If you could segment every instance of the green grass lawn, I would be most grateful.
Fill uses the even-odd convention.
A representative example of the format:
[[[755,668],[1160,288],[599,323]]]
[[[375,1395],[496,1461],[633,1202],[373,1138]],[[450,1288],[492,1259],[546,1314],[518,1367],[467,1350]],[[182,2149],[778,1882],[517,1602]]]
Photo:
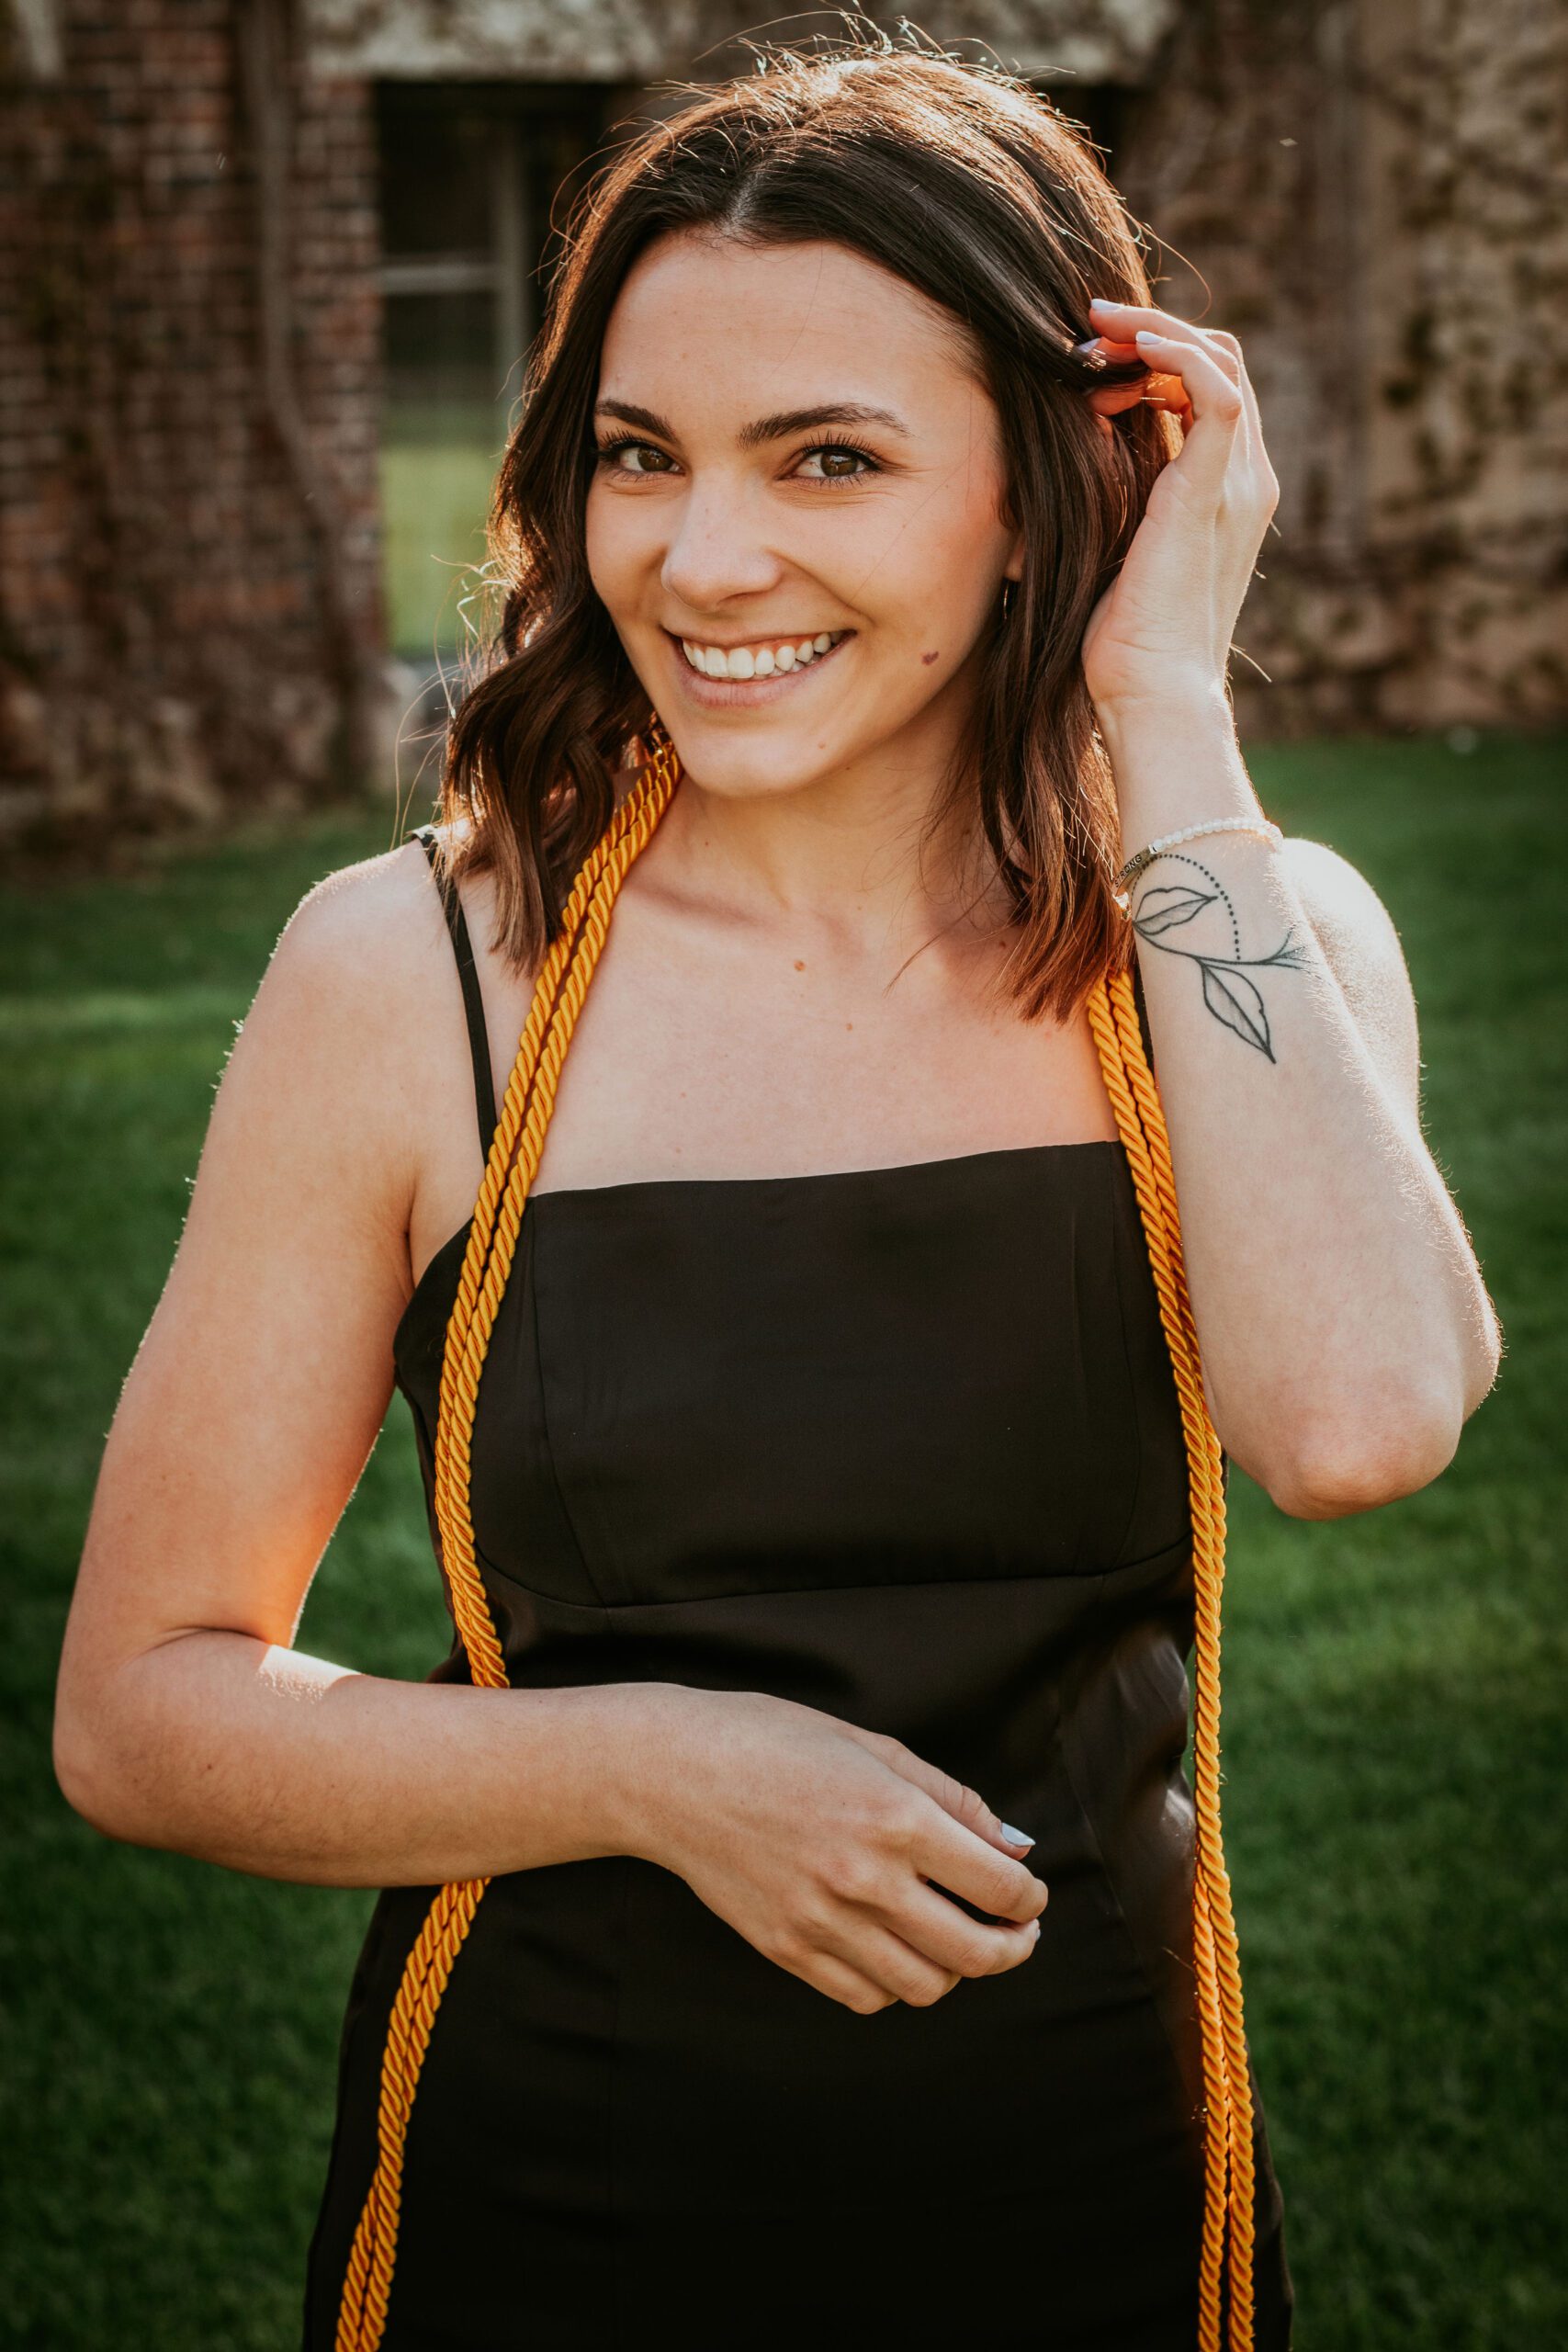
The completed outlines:
[[[1369,1518],[1315,1526],[1291,1522],[1236,1478],[1226,1682],[1227,1822],[1242,1921],[1252,2032],[1289,2211],[1303,2352],[1541,2352],[1568,2339],[1562,2237],[1564,1903],[1559,1834],[1563,1707],[1564,1144],[1568,981],[1559,944],[1567,876],[1563,741],[1486,739],[1466,756],[1438,741],[1307,745],[1254,755],[1262,797],[1288,829],[1335,843],[1368,872],[1400,924],[1422,1006],[1428,1134],[1473,1232],[1508,1335],[1502,1381],[1435,1488]],[[303,2256],[327,2157],[338,2021],[370,1894],[291,1887],[103,1841],[66,1809],[51,1776],[48,1733],[58,1646],[104,1430],[175,1245],[215,1079],[280,923],[314,878],[395,837],[391,811],[152,861],[133,876],[0,900],[10,1140],[0,1207],[5,1269],[6,1881],[0,1916],[6,1997],[6,2229],[0,2277],[0,2343],[56,2352],[154,2345],[163,2352],[281,2352],[297,2342]],[[400,1399],[310,1594],[301,1645],[375,1672],[421,1677],[447,1645]]]

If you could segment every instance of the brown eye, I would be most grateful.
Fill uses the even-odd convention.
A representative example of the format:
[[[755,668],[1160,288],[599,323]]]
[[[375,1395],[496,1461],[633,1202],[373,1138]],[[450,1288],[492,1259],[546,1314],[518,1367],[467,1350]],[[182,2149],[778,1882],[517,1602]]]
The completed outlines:
[[[813,459],[821,460],[821,471],[816,475],[807,474],[804,479],[837,482],[855,481],[879,469],[876,461],[868,453],[846,444],[829,443],[817,446],[804,453],[802,464]]]
[[[627,439],[604,445],[598,451],[599,462],[633,476],[660,471],[669,462],[664,452],[650,445]],[[633,455],[640,460],[650,458],[660,462],[651,467],[640,462],[635,465],[626,462]]]

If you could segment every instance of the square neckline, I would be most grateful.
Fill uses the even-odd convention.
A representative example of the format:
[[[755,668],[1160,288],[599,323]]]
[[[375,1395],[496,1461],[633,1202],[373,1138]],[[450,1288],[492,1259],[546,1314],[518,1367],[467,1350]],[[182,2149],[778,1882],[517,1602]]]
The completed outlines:
[[[1125,1155],[1126,1146],[1120,1135],[1009,1147],[864,1167],[736,1177],[671,1176],[626,1179],[606,1184],[557,1187],[528,1194],[526,1208],[552,1200],[584,1202],[601,1196],[695,1193],[710,1198],[719,1193],[763,1193],[782,1187],[816,1186],[952,1171],[973,1161],[989,1163],[1050,1159],[1107,1150]],[[407,838],[420,842],[440,899],[458,974],[472,1064],[479,1148],[487,1166],[498,1114],[487,1024],[473,945],[459,894],[441,858],[434,825],[411,829]],[[399,1363],[409,1327],[434,1275],[456,1255],[458,1267],[472,1226],[472,1214],[438,1247],[416,1280],[392,1335],[393,1365]]]
[[[554,1187],[528,1193],[524,1216],[552,1201],[582,1204],[601,1199],[655,1194],[758,1194],[790,1188],[830,1186],[848,1182],[946,1174],[976,1163],[1017,1163],[1105,1151],[1125,1155],[1125,1144],[1120,1136],[1069,1139],[1018,1146],[988,1148],[976,1151],[853,1168],[731,1177],[681,1176],[634,1178],[603,1184]],[[394,1364],[401,1360],[408,1330],[437,1273],[455,1254],[459,1266],[472,1227],[472,1214],[435,1250],[417,1278],[394,1330],[392,1347]]]

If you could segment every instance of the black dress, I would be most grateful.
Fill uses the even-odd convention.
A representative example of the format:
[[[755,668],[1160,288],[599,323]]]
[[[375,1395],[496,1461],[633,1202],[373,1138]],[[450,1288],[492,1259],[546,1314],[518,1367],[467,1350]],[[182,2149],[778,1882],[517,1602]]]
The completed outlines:
[[[859,1171],[767,1179],[652,1181],[544,1193],[530,1201],[479,1390],[470,1481],[479,1563],[513,1685],[547,1688],[639,1679],[771,1692],[897,1737],[1037,1838],[1028,1860],[1051,1889],[1032,1956],[1003,1975],[964,1981],[931,2007],[855,2014],[762,1957],[670,1871],[624,1855],[498,1875],[487,1889],[436,2015],[408,2132],[385,2352],[585,2352],[637,2345],[897,2347],[1010,2337],[1066,2352],[1191,2352],[1201,2188],[1201,2075],[1190,1973],[1191,1798],[1182,1772],[1191,1614],[1187,1469],[1176,1394],[1123,1146],[1094,1140]],[[434,1889],[399,1887],[379,1895],[347,2000],[332,2161],[308,2261],[306,2352],[330,2352],[351,2243],[375,2165],[379,2071],[389,2007]],[[442,1348],[467,1227],[436,1252],[394,1340],[429,1497]],[[1258,2125],[1258,2352],[1288,2346],[1291,2301],[1277,2187]],[[486,1149],[496,1114],[470,945],[451,899]],[[459,1641],[431,1680],[468,1679]]]

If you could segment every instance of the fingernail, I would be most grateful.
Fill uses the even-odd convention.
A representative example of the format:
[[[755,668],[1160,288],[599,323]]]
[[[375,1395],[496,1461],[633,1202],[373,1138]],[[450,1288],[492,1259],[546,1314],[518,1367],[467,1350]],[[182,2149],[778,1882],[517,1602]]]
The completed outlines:
[[[1027,1847],[1036,1842],[1034,1838],[1005,1823],[1001,1823],[1001,1831],[1004,1838],[1008,1842]]]

